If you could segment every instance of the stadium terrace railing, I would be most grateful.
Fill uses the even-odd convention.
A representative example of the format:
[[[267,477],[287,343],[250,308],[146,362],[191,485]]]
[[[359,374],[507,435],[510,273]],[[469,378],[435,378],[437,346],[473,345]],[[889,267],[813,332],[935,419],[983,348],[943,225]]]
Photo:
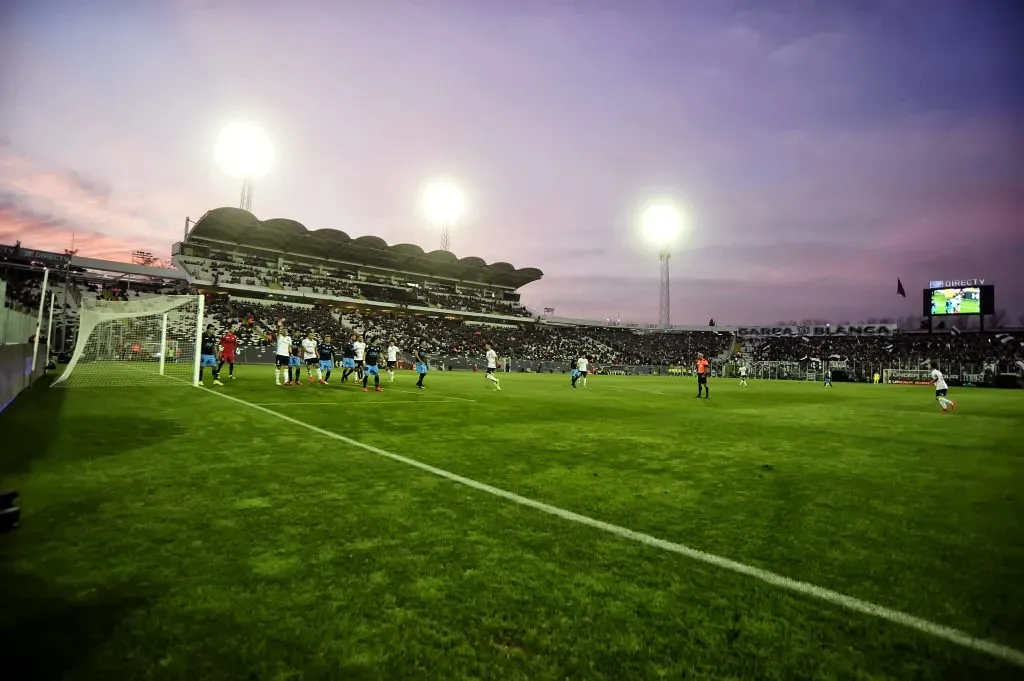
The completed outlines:
[[[309,305],[326,302],[338,303],[347,306],[360,306],[389,309],[398,309],[417,312],[484,319],[498,319],[521,323],[532,321],[530,317],[507,315],[498,313],[469,311],[373,300],[296,291],[287,291],[265,287],[225,284],[217,286],[224,289],[233,297],[252,299],[252,293],[259,293],[274,297],[274,302],[296,302]],[[232,290],[240,291],[240,294],[232,294]]]

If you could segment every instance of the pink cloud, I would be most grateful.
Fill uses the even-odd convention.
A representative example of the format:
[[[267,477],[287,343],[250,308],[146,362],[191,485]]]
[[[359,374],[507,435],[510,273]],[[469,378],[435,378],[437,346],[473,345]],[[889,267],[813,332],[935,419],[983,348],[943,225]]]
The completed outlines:
[[[0,194],[0,241],[10,243],[20,240],[26,247],[60,251],[70,247],[73,238],[82,255],[128,259],[132,250],[142,247],[164,255],[177,235],[177,230],[166,217],[177,212],[171,205],[175,200],[166,196],[155,202],[151,197],[119,197],[103,183],[72,171],[60,171],[42,167],[31,159],[19,154],[8,145],[0,148],[0,185],[6,189]]]

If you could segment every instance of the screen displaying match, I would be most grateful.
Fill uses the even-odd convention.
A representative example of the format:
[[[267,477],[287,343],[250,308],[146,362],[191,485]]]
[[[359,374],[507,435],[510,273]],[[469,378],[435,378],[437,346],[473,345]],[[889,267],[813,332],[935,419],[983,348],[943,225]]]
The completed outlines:
[[[935,316],[960,315],[976,315],[982,313],[981,298],[981,287],[966,287],[964,288],[943,288],[930,290],[930,315]]]

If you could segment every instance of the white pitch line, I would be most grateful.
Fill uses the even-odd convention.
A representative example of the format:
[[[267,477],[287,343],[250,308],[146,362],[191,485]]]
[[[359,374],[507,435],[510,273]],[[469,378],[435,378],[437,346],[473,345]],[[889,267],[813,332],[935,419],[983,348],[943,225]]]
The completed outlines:
[[[404,399],[399,400],[389,399],[385,401],[375,401],[369,400],[353,402],[347,401],[302,402],[304,401],[286,402],[256,403],[248,403],[254,406],[262,407],[281,406],[305,406],[309,405],[318,406],[339,406],[346,407],[354,405],[408,404],[419,403],[439,403],[450,404],[452,401],[439,399],[414,400]]]
[[[753,578],[763,582],[857,612],[873,616],[1002,660],[1024,668],[1024,652],[998,643],[974,637],[964,632],[908,614],[805,582],[796,580],[756,567],[579,514],[516,494],[353,439],[309,424],[259,405],[203,387],[203,390],[218,397],[244,405],[349,445],[486,493],[563,519],[606,532],[615,536],[686,557],[694,560]]]

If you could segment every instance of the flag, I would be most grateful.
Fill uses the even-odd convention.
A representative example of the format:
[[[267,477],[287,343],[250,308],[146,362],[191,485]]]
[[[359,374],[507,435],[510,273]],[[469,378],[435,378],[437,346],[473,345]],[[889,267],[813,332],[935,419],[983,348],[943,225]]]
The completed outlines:
[[[898,278],[897,283],[897,294],[905,298],[906,298],[906,292],[900,278]]]
[[[554,312],[554,308],[552,307],[545,307],[544,309],[544,313],[547,314],[553,314]]]

